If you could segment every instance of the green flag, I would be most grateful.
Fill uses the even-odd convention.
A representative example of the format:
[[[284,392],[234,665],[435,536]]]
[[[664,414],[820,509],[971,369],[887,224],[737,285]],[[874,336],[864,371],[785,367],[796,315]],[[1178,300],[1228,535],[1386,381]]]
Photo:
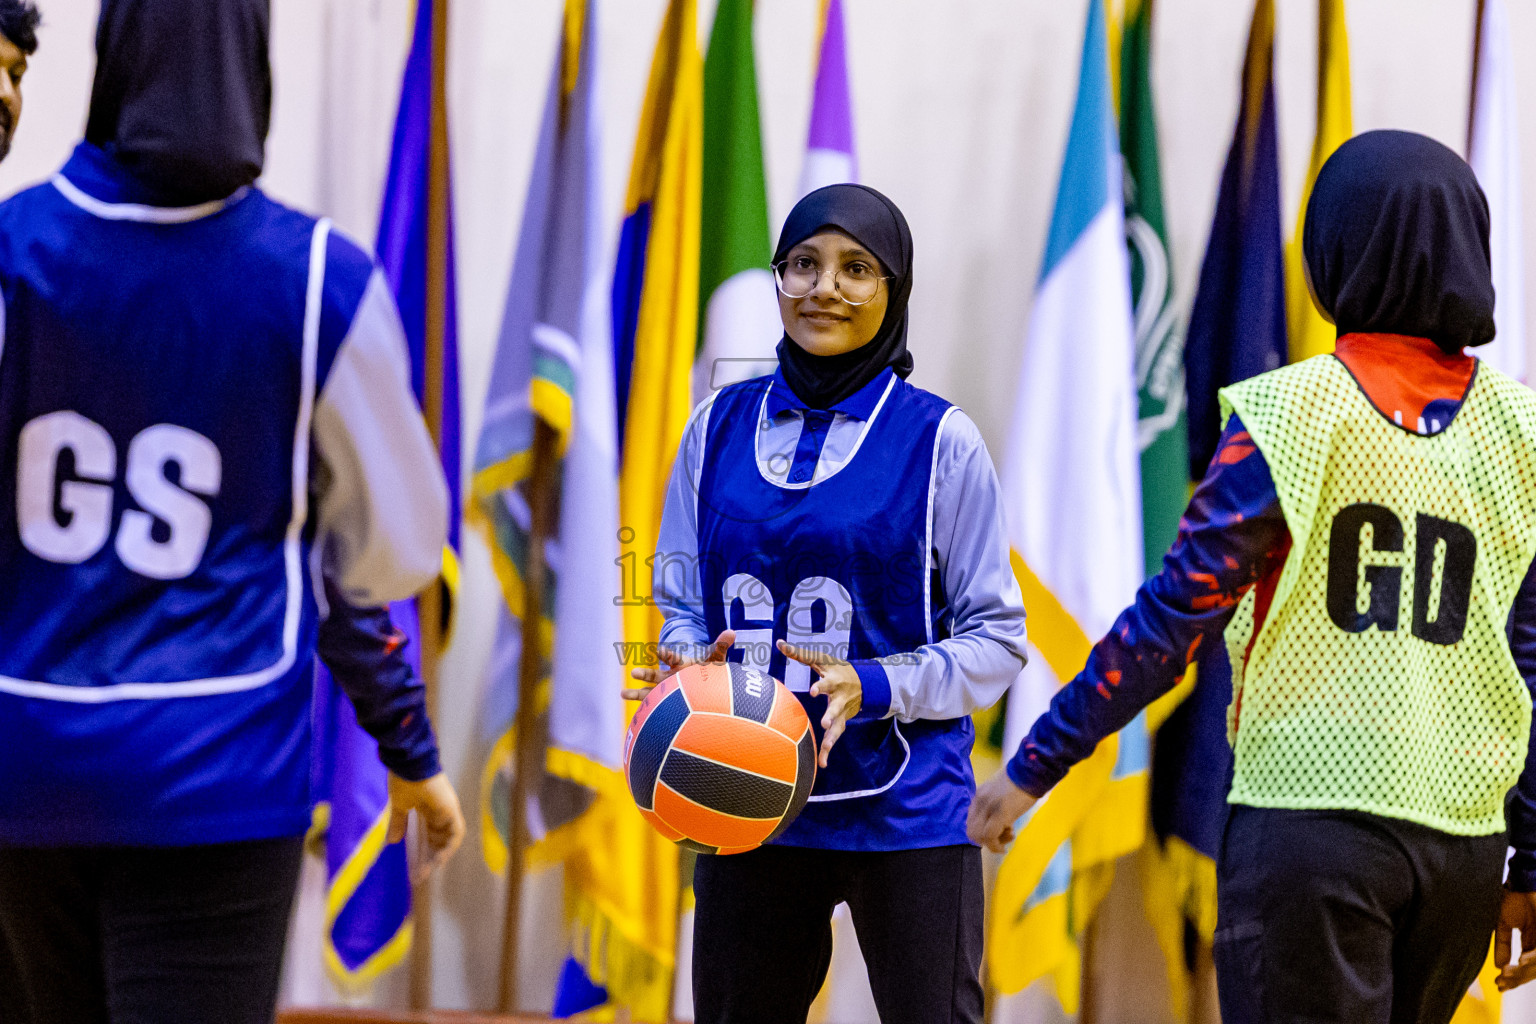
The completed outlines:
[[[1153,0],[1127,0],[1121,52],[1120,99],[1121,148],[1125,164],[1125,216],[1130,256],[1135,323],[1138,419],[1146,576],[1157,573],[1163,556],[1175,539],[1178,523],[1186,503],[1188,472],[1183,355],[1183,326],[1174,309],[1170,256],[1163,210],[1156,123],[1150,77]]]
[[[701,398],[711,387],[773,371],[775,346],[782,332],[770,267],[771,251],[753,47],[752,0],[721,0],[717,9],[704,65],[703,182],[700,234],[700,334],[694,398]]]

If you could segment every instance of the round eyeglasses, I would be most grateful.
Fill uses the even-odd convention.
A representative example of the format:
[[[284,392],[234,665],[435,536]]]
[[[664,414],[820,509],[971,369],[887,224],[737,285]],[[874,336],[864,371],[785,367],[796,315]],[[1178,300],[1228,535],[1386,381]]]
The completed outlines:
[[[823,274],[832,273],[834,289],[847,304],[856,306],[866,304],[876,297],[880,281],[890,279],[889,275],[881,275],[873,265],[863,262],[854,262],[839,268],[824,270],[812,258],[801,256],[781,261],[772,266],[779,291],[788,298],[795,299],[803,298],[816,290]]]

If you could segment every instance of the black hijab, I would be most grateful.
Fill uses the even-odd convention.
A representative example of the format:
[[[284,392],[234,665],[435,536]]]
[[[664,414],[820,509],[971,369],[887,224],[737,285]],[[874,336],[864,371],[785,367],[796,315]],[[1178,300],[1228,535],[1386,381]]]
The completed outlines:
[[[1303,234],[1304,258],[1317,301],[1342,333],[1379,332],[1430,338],[1448,354],[1494,339],[1494,292],[1490,267],[1488,204],[1472,170],[1454,151],[1423,135],[1398,131],[1373,131],[1354,137],[1339,147],[1320,170],[1308,205]]]
[[[103,0],[97,35],[97,63],[86,134],[88,141],[102,148],[168,205],[184,206],[222,198],[255,181],[261,173],[271,105],[271,79],[268,58],[269,0]]]
[[[870,187],[854,184],[836,184],[814,190],[799,201],[786,219],[773,260],[778,264],[795,245],[826,229],[835,229],[849,236],[876,256],[890,276],[888,304],[880,328],[873,339],[858,349],[832,356],[819,356],[806,352],[786,334],[776,348],[782,374],[796,396],[813,408],[825,409],[849,397],[889,367],[902,378],[909,376],[914,364],[906,345],[908,300],[911,292],[912,238],[904,216],[890,199]]]

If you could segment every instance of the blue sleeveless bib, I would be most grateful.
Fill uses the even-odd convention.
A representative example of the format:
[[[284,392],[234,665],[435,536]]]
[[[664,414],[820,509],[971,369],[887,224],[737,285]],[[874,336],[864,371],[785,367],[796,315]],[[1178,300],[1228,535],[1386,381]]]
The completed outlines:
[[[0,779],[0,843],[170,845],[258,838],[304,831],[308,817],[309,710],[316,617],[311,581],[310,428],[314,406],[371,272],[369,257],[316,221],[286,209],[254,190],[210,215],[180,223],[145,221],[159,212],[101,200],[63,178],[0,203],[0,287],[5,302],[0,341],[0,655]],[[83,147],[65,171],[100,195],[115,185],[100,153]]]
[[[731,659],[753,664],[781,679],[802,700],[820,741],[825,699],[809,696],[813,672],[776,652],[775,640],[823,648],[849,661],[904,655],[948,636],[948,609],[931,555],[932,476],[937,435],[950,404],[892,376],[856,448],[841,468],[813,484],[776,484],[763,473],[756,444],[771,377],[723,388],[710,409],[698,498],[700,576],[709,635],[731,627],[738,635]],[[966,842],[963,821],[973,787],[968,757],[973,735],[970,719],[902,722],[888,719],[850,721],[800,818],[775,841],[785,845],[856,850],[895,850]]]

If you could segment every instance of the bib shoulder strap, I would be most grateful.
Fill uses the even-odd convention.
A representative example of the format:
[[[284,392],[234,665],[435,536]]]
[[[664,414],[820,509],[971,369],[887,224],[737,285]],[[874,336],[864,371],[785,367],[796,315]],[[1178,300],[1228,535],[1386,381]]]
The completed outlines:
[[[1536,391],[1507,375],[1483,360],[1478,360],[1477,375],[1469,400],[1475,398],[1494,401],[1528,438],[1536,440]]]

